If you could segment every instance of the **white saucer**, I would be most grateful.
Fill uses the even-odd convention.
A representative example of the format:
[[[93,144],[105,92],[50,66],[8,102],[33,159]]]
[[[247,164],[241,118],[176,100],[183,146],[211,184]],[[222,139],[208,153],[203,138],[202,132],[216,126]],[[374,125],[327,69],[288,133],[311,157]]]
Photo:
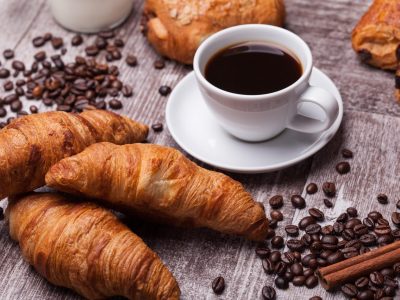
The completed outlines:
[[[210,165],[220,169],[238,173],[261,173],[275,171],[295,164],[309,157],[325,146],[338,130],[343,116],[343,104],[341,96],[335,84],[322,72],[314,67],[310,81],[311,85],[325,88],[335,96],[339,104],[339,114],[333,125],[327,131],[317,134],[306,134],[286,129],[282,134],[268,141],[257,143],[248,143],[235,138],[221,128],[203,100],[196,82],[194,73],[192,72],[182,79],[174,89],[169,98],[166,109],[166,120],[169,131],[177,143],[188,153],[194,157]],[[319,116],[317,112],[309,107],[302,111],[307,115]]]

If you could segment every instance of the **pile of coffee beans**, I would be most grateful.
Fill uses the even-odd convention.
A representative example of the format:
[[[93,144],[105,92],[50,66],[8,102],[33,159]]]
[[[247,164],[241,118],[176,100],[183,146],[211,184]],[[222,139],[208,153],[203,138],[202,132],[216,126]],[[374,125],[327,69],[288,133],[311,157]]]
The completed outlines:
[[[4,91],[0,96],[0,118],[7,118],[8,110],[17,114],[8,118],[4,122],[0,122],[0,128],[4,127],[17,117],[29,114],[39,113],[38,105],[33,104],[29,107],[29,111],[24,111],[21,99],[24,97],[28,100],[37,100],[42,102],[45,106],[52,107],[59,111],[76,112],[93,109],[109,109],[118,110],[123,107],[123,103],[120,99],[121,95],[126,98],[133,96],[133,88],[129,85],[125,84],[119,79],[120,71],[117,66],[108,64],[122,58],[121,50],[124,46],[124,41],[116,35],[114,31],[107,31],[98,33],[93,43],[84,47],[85,56],[76,56],[74,61],[65,62],[62,56],[67,53],[66,44],[63,38],[54,36],[50,32],[33,38],[32,43],[35,48],[40,48],[50,43],[54,49],[62,52],[50,54],[43,50],[38,51],[33,55],[34,61],[29,67],[22,61],[15,59],[15,52],[10,49],[3,51],[4,60],[9,61],[10,68],[0,65],[0,83]],[[84,39],[82,35],[78,34],[72,37],[70,44],[73,48],[84,45]],[[124,60],[129,67],[134,67],[138,65],[137,57],[129,53]],[[163,85],[159,89],[159,93],[163,96],[167,96],[171,91],[171,87]],[[157,60],[153,65],[158,69],[164,68],[165,64],[164,60]],[[152,127],[155,132],[162,132],[162,124],[157,123]],[[102,53],[101,58],[95,58]],[[100,61],[104,57],[106,62]],[[9,110],[5,108],[9,105]]]

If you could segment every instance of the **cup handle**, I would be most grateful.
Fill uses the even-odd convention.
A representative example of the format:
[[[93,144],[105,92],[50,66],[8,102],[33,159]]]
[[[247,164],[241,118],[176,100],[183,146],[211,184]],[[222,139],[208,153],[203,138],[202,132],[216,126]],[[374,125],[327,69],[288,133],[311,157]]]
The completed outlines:
[[[297,102],[297,108],[300,103],[309,102],[307,103],[312,103],[320,107],[325,113],[325,120],[322,121],[304,116],[299,114],[298,113],[291,118],[288,123],[287,128],[297,131],[307,133],[316,133],[321,132],[329,128],[333,124],[337,117],[339,112],[339,106],[337,101],[335,97],[329,92],[324,89],[318,87],[310,86],[303,94],[302,94]]]

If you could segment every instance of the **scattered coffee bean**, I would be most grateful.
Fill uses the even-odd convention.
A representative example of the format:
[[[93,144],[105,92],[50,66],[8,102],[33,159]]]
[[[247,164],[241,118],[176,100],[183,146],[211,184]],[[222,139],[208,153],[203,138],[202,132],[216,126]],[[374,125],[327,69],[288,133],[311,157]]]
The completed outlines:
[[[269,200],[269,205],[274,209],[278,209],[282,207],[283,205],[283,197],[280,195],[276,195],[272,197]]]
[[[25,64],[23,62],[16,60],[15,59],[12,63],[12,68],[17,71],[24,71],[25,69]]]
[[[90,45],[92,46],[88,46],[85,48],[85,52],[87,56],[97,56],[99,53],[99,49],[94,45]]]
[[[391,216],[392,223],[398,227],[400,227],[400,213],[396,212],[393,212]]]
[[[262,295],[264,300],[275,300],[276,298],[276,292],[274,288],[270,286],[264,286],[262,290]]]
[[[163,124],[159,123],[156,123],[151,126],[154,132],[161,132],[163,129]]]
[[[110,108],[115,110],[120,109],[123,107],[122,102],[117,99],[113,99],[109,101],[109,104]]]
[[[274,248],[278,249],[282,248],[284,244],[284,240],[283,237],[279,236],[276,236],[271,239],[271,246]]]
[[[126,62],[128,66],[133,67],[137,66],[137,57],[133,55],[128,55],[126,59]]]
[[[281,212],[277,210],[272,210],[270,213],[271,218],[278,221],[282,221],[283,220],[283,216],[282,212]]]
[[[305,199],[300,195],[295,195],[291,196],[291,202],[293,206],[294,207],[300,209],[304,208],[306,205]]]
[[[324,300],[319,296],[314,296],[310,298],[308,299],[310,300]]]
[[[377,198],[378,202],[381,204],[387,204],[388,202],[388,198],[386,194],[382,194],[382,193],[378,195]]]
[[[8,60],[9,59],[15,58],[14,57],[14,51],[10,49],[7,49],[3,51],[3,54],[4,58]]]
[[[288,281],[284,278],[282,277],[278,277],[275,279],[275,283],[276,287],[283,290],[288,289],[289,285]]]
[[[328,208],[332,208],[333,207],[333,203],[328,199],[324,198],[326,199],[323,199],[323,201],[326,207]]]
[[[336,187],[334,183],[332,182],[324,182],[322,186],[323,191],[327,197],[334,197],[336,194]]]
[[[316,208],[313,208],[309,209],[309,214],[313,217],[318,221],[323,221],[324,219],[324,213],[320,210]]]
[[[341,286],[341,290],[344,295],[350,298],[358,296],[357,295],[358,291],[356,286],[352,284],[348,283]]]
[[[376,286],[380,287],[383,286],[384,282],[384,276],[379,272],[375,271],[370,274],[369,277],[370,282]]]
[[[165,96],[166,96],[171,93],[172,89],[168,86],[164,85],[160,87],[159,90],[160,95]]]
[[[2,118],[6,116],[7,114],[6,108],[5,110],[1,105],[0,107],[0,118]]]
[[[358,216],[358,212],[356,208],[352,207],[350,207],[346,209],[347,214],[351,217],[356,217]]]
[[[347,149],[343,149],[342,152],[342,156],[345,158],[353,158],[353,152],[351,150]]]
[[[298,226],[294,225],[287,225],[285,228],[286,233],[290,236],[294,237],[299,235],[299,230]]]
[[[219,295],[222,294],[225,288],[225,281],[223,277],[222,276],[218,276],[220,277],[215,278],[212,283],[212,288],[215,294]]]
[[[275,229],[277,227],[278,223],[278,221],[274,219],[271,219],[269,223],[269,228]]]
[[[165,61],[161,59],[157,60],[154,63],[154,68],[157,69],[163,69],[165,66]]]
[[[46,42],[46,41],[43,37],[39,36],[37,37],[35,37],[32,41],[34,47],[42,47]]]
[[[308,276],[305,282],[306,287],[310,289],[311,289],[317,286],[318,284],[318,278],[314,275],[310,275],[312,276]]]
[[[79,34],[75,35],[74,35],[71,41],[72,46],[78,46],[82,44],[83,43],[83,39],[81,35]]]
[[[8,80],[9,81],[4,82],[3,87],[5,91],[10,91],[14,89],[14,85],[13,82]]]
[[[301,230],[305,230],[306,227],[312,224],[316,223],[316,219],[311,216],[307,216],[303,218],[302,218],[299,223],[299,225],[298,225]]]
[[[4,68],[0,68],[0,79],[4,79],[9,77],[10,75],[10,71],[8,69]]]
[[[63,39],[59,37],[52,37],[51,39],[51,43],[54,49],[60,49],[63,45]]]
[[[268,274],[273,274],[274,270],[274,265],[272,261],[269,259],[267,258],[262,260],[262,266],[264,270],[265,273]]]
[[[99,33],[98,32],[98,36],[103,38],[106,39],[110,39],[115,37],[115,35],[114,31],[110,30],[108,31],[103,31]]]
[[[314,194],[318,191],[318,187],[315,183],[311,183],[309,184],[308,184],[306,188],[306,192],[309,194]]]
[[[33,106],[29,106],[31,107],[29,108],[31,113],[34,114],[38,113],[38,109],[37,106],[31,105]]]

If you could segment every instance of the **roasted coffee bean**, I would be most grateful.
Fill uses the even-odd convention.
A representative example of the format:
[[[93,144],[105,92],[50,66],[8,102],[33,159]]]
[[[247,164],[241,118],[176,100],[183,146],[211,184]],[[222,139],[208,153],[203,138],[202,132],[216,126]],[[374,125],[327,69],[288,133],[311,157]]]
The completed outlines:
[[[218,276],[220,277],[215,278],[212,283],[212,288],[215,294],[220,295],[218,294],[222,294],[225,288],[225,281],[223,277],[222,276]]]
[[[393,212],[391,216],[392,223],[398,227],[400,227],[400,213],[396,212]]]
[[[382,225],[384,224],[380,225],[377,225],[374,230],[375,231],[373,232],[379,236],[383,235],[387,235],[391,233],[391,229],[390,226],[386,225]]]
[[[304,272],[302,265],[299,263],[296,263],[292,264],[290,268],[290,272],[295,276],[303,275],[303,270]]]
[[[3,55],[6,60],[14,58],[14,51],[11,49],[7,49],[3,51]]]
[[[341,235],[345,228],[344,224],[343,223],[335,222],[333,225],[333,229],[335,234],[337,235]]]
[[[352,298],[352,297],[356,297],[358,292],[357,287],[355,285],[348,283],[343,285],[342,284],[341,289],[342,293],[346,296]]]
[[[278,262],[274,267],[274,273],[278,275],[278,276],[282,276],[286,273],[287,267],[286,263],[285,263],[282,261]]]
[[[397,289],[398,288],[398,284],[397,280],[394,279],[389,276],[383,274],[382,269],[380,273],[384,276],[384,285],[387,286]]]
[[[82,44],[83,43],[83,39],[81,35],[79,34],[75,34],[77,35],[74,35],[71,41],[72,46],[78,46]]]
[[[390,278],[394,278],[396,275],[393,269],[394,268],[389,267],[387,268],[385,268],[380,271],[382,275],[392,277]]]
[[[351,240],[353,241],[349,241],[347,242],[346,240],[345,247],[345,248],[350,247],[354,247],[358,250],[362,247],[362,243],[358,240]]]
[[[283,197],[280,195],[276,195],[272,197],[269,200],[269,205],[274,209],[278,209],[282,207],[283,205]]]
[[[379,245],[380,246],[384,246],[389,244],[393,242],[394,240],[393,236],[389,234],[388,235],[384,235],[380,236],[377,238],[377,242]]]
[[[275,300],[276,298],[276,293],[275,289],[271,286],[264,286],[262,290],[262,296],[264,300]]]
[[[271,218],[277,220],[277,221],[281,221],[283,220],[283,216],[282,212],[281,212],[277,210],[272,210],[270,213]]]
[[[382,299],[387,298],[394,299],[389,297],[394,297],[396,294],[396,289],[392,287],[388,286],[385,286],[383,290],[383,294],[387,296],[388,297],[376,298],[378,299]]]
[[[278,249],[283,247],[284,245],[284,240],[282,236],[276,236],[271,239],[271,246],[274,248]]]
[[[276,263],[280,261],[281,261],[281,254],[280,252],[275,250],[276,251],[272,251],[270,255],[270,256],[269,260],[270,259],[272,263]]]
[[[308,225],[305,229],[305,232],[308,234],[312,235],[313,234],[318,234],[321,230],[321,226],[318,224],[312,224]]]
[[[310,254],[308,254],[303,257],[302,257],[301,261],[304,266],[308,267],[309,265],[310,260],[315,259],[316,257],[316,255],[312,253]]]
[[[267,258],[262,260],[262,266],[264,270],[265,273],[268,274],[272,274],[274,271],[274,265],[270,259]]]
[[[374,300],[374,292],[371,290],[363,290],[365,291],[361,291],[357,296],[357,299],[362,300]]]
[[[327,261],[325,261],[327,260],[320,257],[317,258],[318,265],[319,267],[323,267],[328,265]]]
[[[98,32],[98,36],[103,38],[106,39],[110,39],[115,37],[115,35],[114,31],[110,30],[106,31],[103,31],[99,33]]]
[[[314,241],[314,243],[313,241],[309,247],[309,249],[312,253],[316,253],[322,250],[323,246],[321,242],[319,241]]]
[[[305,284],[307,288],[311,289],[317,286],[318,284],[318,279],[315,275],[311,275],[306,278]]]
[[[368,217],[363,219],[363,223],[369,230],[373,230],[375,226],[375,222],[370,218]]]
[[[133,91],[131,86],[127,85],[125,85],[123,86],[121,91],[124,97],[131,97],[133,95]]]
[[[10,104],[10,108],[12,112],[17,112],[21,110],[22,108],[22,102],[20,100],[16,100],[14,101]]]
[[[359,289],[364,289],[368,287],[369,283],[369,278],[367,277],[361,277],[355,281],[355,286]]]
[[[122,102],[116,99],[113,99],[109,101],[110,108],[115,109],[121,109],[122,107]],[[154,128],[153,129],[154,131]]]
[[[383,286],[384,282],[384,277],[380,272],[374,271],[376,272],[372,272],[369,276],[369,279],[372,284],[378,287],[379,287]]]
[[[344,239],[346,240],[349,241],[355,238],[356,236],[353,230],[351,229],[345,229],[342,233],[343,240]]]
[[[359,254],[359,250],[358,252],[357,248],[353,247],[346,247],[342,249],[341,250],[341,251],[346,259],[360,255]]]
[[[354,218],[358,216],[358,212],[356,208],[354,207],[350,207],[346,209],[347,214],[351,217]]]
[[[63,45],[63,39],[59,37],[52,37],[51,39],[51,43],[54,49],[60,49]]]
[[[137,57],[133,55],[128,55],[126,58],[126,62],[128,66],[133,67],[137,66],[138,62],[137,61]]]
[[[4,103],[4,104],[9,105],[13,102],[19,99],[19,97],[15,94],[11,94],[7,96],[3,99]]]
[[[15,117],[11,117],[7,118],[7,124],[11,124],[15,119]]]
[[[277,277],[275,280],[275,284],[277,288],[285,290],[286,289],[289,287],[289,283],[285,278],[281,277]]]
[[[363,245],[368,246],[372,246],[376,243],[377,239],[375,235],[371,234],[365,234],[361,236],[360,236],[359,240]]]
[[[270,225],[270,228],[268,228],[266,236],[266,239],[270,239],[275,236],[275,229],[274,231]],[[272,220],[276,222],[278,221],[274,220]]]
[[[326,199],[323,199],[323,201],[326,207],[328,208],[332,208],[333,207],[333,203],[328,199],[324,198]]]
[[[37,106],[33,105],[31,107],[30,105],[30,109],[29,107],[31,113],[34,114],[38,113],[38,109]]]
[[[293,279],[294,275],[288,271],[282,276],[282,277],[289,282],[291,282]]]
[[[330,235],[326,235],[322,237],[321,240],[322,243],[327,244],[337,245],[338,243],[338,238],[336,236]]]
[[[399,276],[400,274],[400,261],[399,263],[396,263],[393,265],[393,269],[396,275]]]
[[[292,281],[293,285],[296,286],[303,286],[305,284],[306,278],[305,276],[301,275],[299,276],[294,276],[293,280]]]
[[[103,38],[99,37],[97,37],[94,42],[95,46],[99,49],[104,49],[108,46],[108,42]]]
[[[315,224],[316,223],[316,219],[314,217],[310,216],[305,216],[307,217],[302,218],[299,223],[299,225],[298,225],[301,230],[305,230],[306,227],[312,224]]]
[[[340,174],[346,174],[350,172],[350,164],[347,162],[341,162],[336,165],[336,171]]]
[[[154,68],[157,69],[163,69],[165,66],[165,61],[161,59],[157,60],[154,63]]]
[[[291,196],[291,202],[293,206],[293,207],[301,209],[305,207],[306,206],[305,199],[300,195],[295,195]]]
[[[338,249],[341,249],[345,247],[348,242],[346,240],[343,240],[339,241],[337,245]]]
[[[336,252],[332,254],[329,257],[328,255],[327,261],[329,264],[333,264],[341,261],[344,259],[345,259],[344,254],[340,251],[336,251]]]
[[[116,38],[113,42],[114,46],[121,48],[124,47],[125,44],[123,40],[119,38]]]
[[[314,274],[314,270],[312,269],[304,269],[303,274],[307,279],[309,276],[315,275]]]
[[[398,200],[396,204],[396,208],[399,209],[400,209],[400,200]]]
[[[270,250],[266,245],[259,245],[256,249],[255,251],[258,257],[259,256],[261,258],[267,258],[270,254],[271,251]]]
[[[336,187],[334,183],[332,182],[324,182],[322,186],[323,191],[327,197],[334,197],[336,194]]]
[[[293,264],[296,260],[294,253],[295,252],[284,252],[281,258],[282,261],[288,265],[289,265]]]
[[[325,225],[327,226],[323,226],[321,229],[321,234],[326,235],[330,235],[334,234],[334,226],[330,225]]]
[[[12,63],[12,68],[15,70],[20,71],[24,71],[25,69],[25,64],[22,62],[18,60],[14,60]]]
[[[41,36],[37,36],[39,37],[35,37],[32,41],[34,47],[42,47],[46,42],[46,40]]]
[[[349,219],[344,225],[345,225],[345,229],[354,229],[355,226],[358,225],[362,224],[361,220],[360,220],[356,218],[351,218],[353,219]]]
[[[85,52],[87,56],[97,56],[99,53],[99,49],[94,45],[90,45],[85,48]]]
[[[42,100],[44,105],[48,106],[52,106],[53,104],[53,100],[50,98],[45,98]]]
[[[168,86],[164,85],[160,87],[159,90],[160,95],[165,96],[166,96],[171,93],[172,89]]]
[[[18,87],[15,89],[15,93],[19,96],[23,96],[25,93],[23,88],[22,87]]]
[[[0,68],[0,79],[4,79],[9,77],[10,75],[10,71],[8,69],[4,68]]]
[[[0,107],[0,118],[2,118],[6,116],[7,114],[6,108],[5,110],[1,105]]]
[[[368,233],[368,227],[363,224],[358,224],[354,226],[353,231],[354,231],[356,235],[360,236]]]
[[[302,252],[304,248],[304,242],[302,240],[296,239],[289,239],[286,244],[288,248],[292,251],[298,251]]]
[[[319,296],[314,296],[310,298],[308,299],[310,300],[324,300]]]
[[[14,89],[14,85],[13,82],[8,80],[9,81],[4,82],[3,87],[5,91],[10,91]]]
[[[343,223],[347,222],[348,218],[348,217],[347,213],[343,213],[339,215],[336,221],[342,223]]]
[[[385,225],[389,226],[390,224],[388,220],[384,218],[380,218],[377,220],[377,224],[380,225]]]
[[[274,219],[271,219],[269,222],[269,228],[276,229],[278,224],[278,221]]]
[[[309,184],[308,184],[306,188],[306,192],[309,194],[314,194],[318,192],[318,187],[315,183],[311,183]]]
[[[316,208],[313,208],[309,209],[309,214],[317,220],[319,221],[323,221],[324,219],[324,213],[320,210]]]
[[[386,194],[380,193],[382,194],[378,194],[377,199],[380,204],[387,204],[388,202],[388,198]]]
[[[373,211],[369,213],[368,216],[370,218],[375,222],[379,221],[377,220],[381,218],[382,218],[382,214],[381,213],[376,211]]]
[[[299,230],[298,226],[294,225],[287,225],[285,228],[285,230],[287,234],[288,235],[294,237],[294,236],[298,236],[299,234]]]

